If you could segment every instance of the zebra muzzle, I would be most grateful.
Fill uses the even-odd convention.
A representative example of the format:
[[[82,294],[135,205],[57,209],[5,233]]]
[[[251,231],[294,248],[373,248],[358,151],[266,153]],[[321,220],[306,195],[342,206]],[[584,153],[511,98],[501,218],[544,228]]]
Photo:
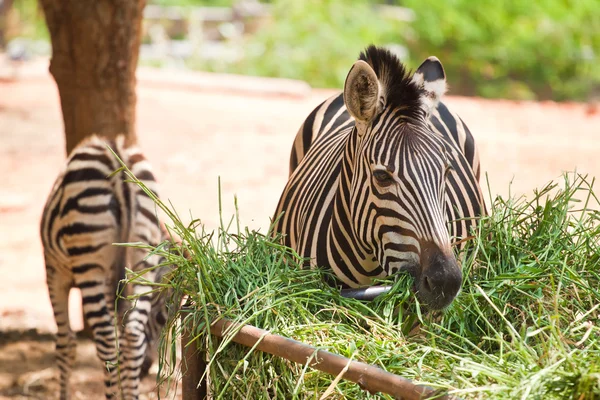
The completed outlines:
[[[459,292],[462,284],[462,273],[455,257],[451,251],[444,251],[434,244],[422,246],[421,263],[421,270],[416,280],[416,287],[419,300],[423,302],[429,307],[433,309],[442,309],[449,305],[454,299]]]

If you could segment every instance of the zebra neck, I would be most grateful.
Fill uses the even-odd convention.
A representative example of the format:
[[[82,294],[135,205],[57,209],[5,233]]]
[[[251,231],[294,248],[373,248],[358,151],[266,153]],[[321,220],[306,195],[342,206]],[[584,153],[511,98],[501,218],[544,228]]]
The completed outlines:
[[[369,285],[373,278],[383,276],[383,271],[376,259],[373,249],[361,237],[362,228],[355,226],[352,214],[357,205],[352,203],[351,188],[355,165],[354,158],[359,141],[354,128],[347,140],[342,161],[340,177],[334,199],[333,209],[327,232],[327,262],[339,278],[346,284],[350,286]]]

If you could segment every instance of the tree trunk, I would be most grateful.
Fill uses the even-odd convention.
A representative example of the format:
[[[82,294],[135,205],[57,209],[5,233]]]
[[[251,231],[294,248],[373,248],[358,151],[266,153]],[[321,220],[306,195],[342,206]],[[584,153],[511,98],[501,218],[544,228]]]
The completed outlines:
[[[8,24],[8,15],[11,9],[14,0],[0,0],[0,49],[5,49],[7,44],[6,39],[6,32]]]
[[[139,52],[142,16],[146,0],[40,0],[50,34],[53,49],[50,65],[50,71],[58,86],[64,122],[67,155],[84,138],[94,133],[112,137],[121,133],[126,135],[129,143],[136,142],[135,123],[136,112],[135,73]]]

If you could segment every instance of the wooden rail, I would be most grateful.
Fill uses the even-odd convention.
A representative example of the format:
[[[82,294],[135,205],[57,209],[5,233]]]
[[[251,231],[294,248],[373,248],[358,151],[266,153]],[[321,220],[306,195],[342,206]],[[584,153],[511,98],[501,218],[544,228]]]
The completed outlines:
[[[231,340],[248,347],[256,346],[258,350],[305,365],[306,363],[313,368],[357,383],[362,389],[372,393],[380,392],[391,395],[398,399],[406,400],[437,399],[443,400],[458,399],[424,385],[418,385],[407,379],[388,372],[380,368],[340,356],[291,339],[270,333],[265,330],[249,325],[241,325],[222,318],[211,325],[211,334],[222,338],[232,331],[237,331]],[[183,374],[183,400],[208,400],[205,370],[205,355],[199,352],[196,346],[186,346],[189,342],[189,335],[187,340],[182,340],[182,351],[183,357],[188,363],[187,373]],[[202,370],[190,369],[196,365]]]

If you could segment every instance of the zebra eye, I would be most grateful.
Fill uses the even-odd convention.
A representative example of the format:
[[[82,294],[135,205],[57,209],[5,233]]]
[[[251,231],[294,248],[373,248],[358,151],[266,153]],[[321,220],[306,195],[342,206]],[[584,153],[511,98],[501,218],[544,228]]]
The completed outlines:
[[[395,181],[389,172],[385,170],[378,169],[373,171],[373,175],[378,184],[385,187],[390,185]]]

